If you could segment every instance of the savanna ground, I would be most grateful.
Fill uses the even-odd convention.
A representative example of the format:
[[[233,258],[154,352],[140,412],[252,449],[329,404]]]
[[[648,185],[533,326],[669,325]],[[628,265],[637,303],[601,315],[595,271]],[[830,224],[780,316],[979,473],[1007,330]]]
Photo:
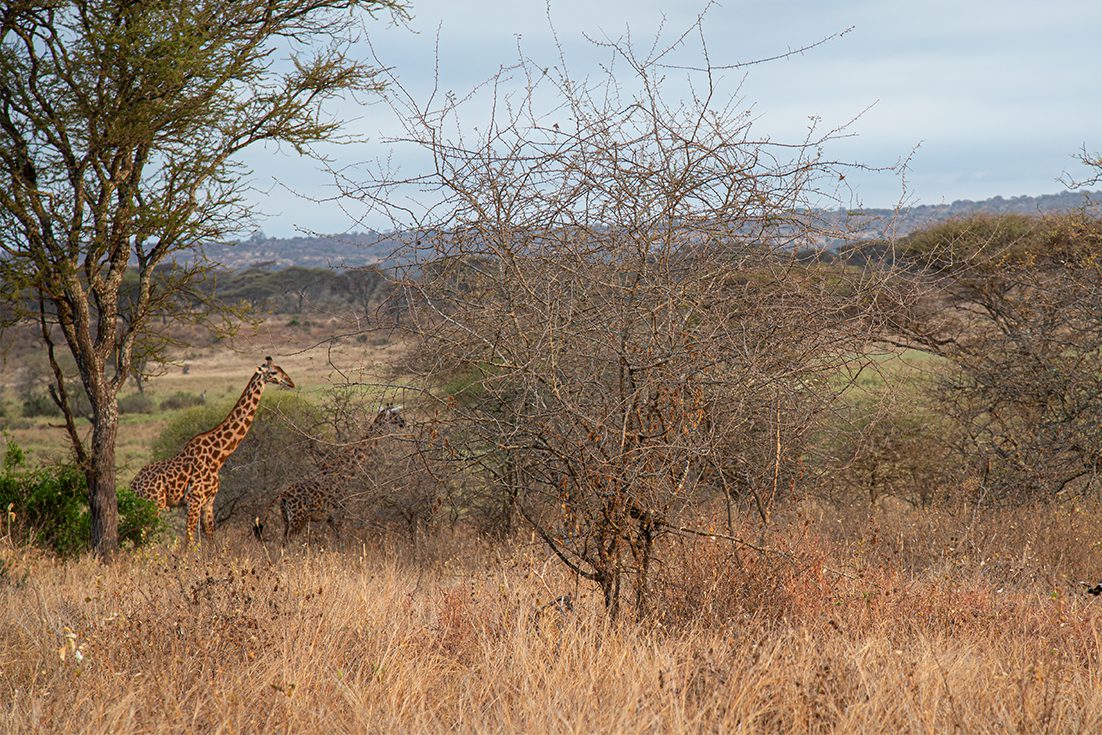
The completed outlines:
[[[225,528],[216,543],[195,553],[164,547],[123,557],[106,566],[89,558],[66,562],[11,548],[0,600],[0,661],[4,732],[679,732],[1097,732],[1102,725],[1102,608],[1067,579],[1065,570],[1082,571],[1097,556],[1095,509],[1066,507],[1046,518],[1018,511],[973,525],[966,515],[882,510],[865,519],[840,519],[795,512],[759,539],[776,553],[763,554],[711,540],[687,541],[672,558],[659,612],[649,623],[608,623],[596,595],[560,572],[536,543],[505,552],[472,539],[436,538],[416,554],[382,538],[339,551],[300,549],[282,556],[248,543],[243,528]],[[575,594],[574,611],[564,614],[547,602],[564,592]]]
[[[841,506],[799,496],[798,489],[764,527],[750,514],[736,521],[737,543],[723,538],[674,538],[657,574],[653,613],[645,622],[607,620],[597,590],[565,573],[538,540],[522,532],[516,543],[489,542],[462,530],[440,529],[413,542],[396,535],[364,533],[335,547],[257,545],[243,521],[221,526],[214,542],[187,552],[175,541],[122,555],[105,565],[88,557],[65,561],[14,542],[0,525],[0,728],[2,732],[695,732],[1097,732],[1102,730],[1102,606],[1080,583],[1098,576],[1100,503],[1086,499],[978,512],[965,493],[925,509],[889,498]],[[310,326],[281,321],[229,344],[212,344],[180,356],[188,374],[176,368],[146,387],[155,398],[185,391],[222,399],[236,396],[256,363],[270,352],[310,397],[335,380],[325,347],[301,351],[318,341]],[[128,479],[148,457],[149,443],[173,414],[158,412],[125,418],[120,431],[120,480]],[[63,452],[62,433],[43,420],[6,421],[9,434],[42,460]],[[341,360],[368,369],[388,363],[400,346],[350,340],[337,345]],[[572,611],[552,602],[564,593],[573,596]]]

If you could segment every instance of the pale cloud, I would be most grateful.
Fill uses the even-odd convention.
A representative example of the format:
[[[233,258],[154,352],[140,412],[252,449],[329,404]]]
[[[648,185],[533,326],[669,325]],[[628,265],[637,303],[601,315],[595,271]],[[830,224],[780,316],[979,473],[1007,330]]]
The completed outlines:
[[[856,137],[838,144],[839,157],[883,167],[907,156],[920,142],[908,175],[910,201],[934,202],[1059,191],[1058,177],[1075,166],[1072,156],[1080,147],[1102,148],[1102,84],[1096,35],[1102,24],[1102,4],[1096,0],[1060,0],[1049,3],[985,0],[849,0],[760,0],[756,2],[726,2],[711,8],[705,25],[712,60],[721,64],[752,60],[796,48],[853,26],[853,31],[807,53],[724,77],[732,91],[740,84],[743,102],[754,110],[760,131],[785,140],[802,134],[812,115],[829,128],[873,106],[849,128]],[[551,65],[558,62],[544,3],[539,0],[413,0],[414,17],[407,28],[370,27],[375,50],[416,95],[431,88],[438,31],[443,89],[465,90],[516,58],[518,38],[526,53]],[[637,45],[648,41],[664,21],[667,37],[690,25],[703,5],[636,0],[554,0],[550,13],[573,74],[592,74],[605,54],[594,50],[581,34],[621,38],[629,31]],[[276,151],[259,151],[249,156],[265,210],[272,215],[262,226],[271,234],[288,234],[297,227],[333,232],[356,227],[339,203],[305,203],[272,181],[280,180],[317,198],[336,196],[327,176],[310,163]],[[357,118],[350,127],[374,142],[330,150],[339,166],[391,153],[379,141],[396,128],[385,107],[343,106],[342,116]],[[850,176],[857,200],[871,206],[889,206],[901,196],[900,180],[885,173]]]

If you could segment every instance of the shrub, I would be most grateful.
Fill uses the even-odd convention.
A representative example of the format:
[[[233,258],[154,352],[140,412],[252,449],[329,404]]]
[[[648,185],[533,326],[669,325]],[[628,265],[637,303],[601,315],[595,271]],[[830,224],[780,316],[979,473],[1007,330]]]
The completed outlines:
[[[914,275],[907,280],[914,291],[899,302],[907,305],[890,314],[886,330],[894,340],[943,358],[945,365],[929,393],[933,410],[960,433],[959,454],[990,491],[990,499],[1017,502],[1068,492],[1096,493],[1100,487],[1097,458],[1102,454],[1102,437],[1097,428],[1097,417],[1102,411],[1102,302],[1097,298],[1102,285],[1102,265],[1097,256],[1102,243],[1102,220],[1076,215],[977,217],[949,222],[912,235],[899,243],[898,256]]]
[[[71,465],[56,465],[27,470],[20,467],[23,461],[14,461],[22,454],[18,447],[9,442],[3,470],[0,476],[0,507],[15,515],[13,525],[16,537],[64,556],[74,555],[88,550],[90,537],[90,517],[87,506],[87,484],[83,472]],[[165,527],[151,501],[136,497],[129,489],[120,489],[118,494],[120,521],[120,542],[138,547],[157,537]]]
[[[58,417],[62,415],[61,410],[46,393],[34,392],[25,395],[22,405],[22,415],[27,418],[40,417]],[[91,415],[91,403],[85,392],[82,389],[69,396],[71,408],[75,417],[87,417]]]
[[[36,393],[27,396],[22,403],[22,415],[27,418],[40,417],[56,417],[61,415],[61,411],[51,399],[48,395],[41,393]]]
[[[882,387],[860,395],[852,395],[840,405],[832,422],[823,426],[813,448],[816,454],[808,460],[814,470],[812,483],[835,504],[874,503],[882,496],[891,496],[925,508],[938,499],[946,499],[969,478],[969,466],[955,449],[961,441],[958,427],[939,413],[923,391],[930,389],[923,383],[911,384],[900,379],[892,388]]]
[[[129,488],[119,488],[117,492],[119,515],[119,536],[121,544],[131,543],[136,548],[153,540],[168,528],[154,503],[133,493]]]
[[[138,393],[122,397],[118,401],[118,406],[121,414],[146,414],[154,412],[154,402],[148,395]]]
[[[197,406],[205,404],[205,396],[195,394],[187,392],[179,391],[164,399],[160,404],[161,411],[175,410]]]
[[[25,454],[22,448],[14,442],[9,440],[6,449],[3,462],[4,473],[8,473],[23,465],[25,461]]]

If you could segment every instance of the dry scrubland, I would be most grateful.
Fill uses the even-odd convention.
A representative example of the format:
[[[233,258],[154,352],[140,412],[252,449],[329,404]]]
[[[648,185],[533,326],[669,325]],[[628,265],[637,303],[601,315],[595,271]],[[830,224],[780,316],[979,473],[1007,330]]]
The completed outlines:
[[[214,545],[189,553],[164,547],[102,564],[88,558],[64,564],[26,549],[4,548],[10,563],[0,586],[0,732],[641,732],[1098,732],[1102,727],[1102,606],[1075,584],[1097,558],[1097,507],[1050,506],[971,518],[968,510],[920,512],[888,507],[841,516],[806,502],[762,534],[747,523],[741,532],[774,551],[768,554],[705,539],[687,540],[670,556],[653,621],[608,623],[596,594],[559,573],[538,543],[512,551],[468,539],[437,539],[413,549],[381,539],[338,551],[298,549],[282,557],[249,541],[241,527],[224,527]],[[565,591],[575,594],[575,612],[565,616],[542,605]]]
[[[997,511],[947,499],[941,507],[918,509],[890,498],[840,507],[795,496],[778,510],[767,530],[745,516],[737,534],[763,551],[722,540],[676,538],[655,575],[653,615],[645,621],[607,621],[598,591],[568,575],[536,540],[491,543],[441,528],[416,546],[387,535],[348,540],[342,549],[260,547],[241,524],[221,526],[214,543],[194,552],[169,545],[122,555],[106,566],[88,557],[66,562],[12,542],[0,531],[0,732],[640,732],[1100,732],[1102,722],[1102,602],[1085,594],[1081,581],[1097,581],[1102,504],[1064,501]],[[298,352],[313,343],[310,331],[269,322],[267,332],[192,351],[188,375],[176,372],[154,380],[147,389],[157,396],[206,389],[213,398],[235,396],[258,359],[271,350],[308,396],[341,377],[331,373],[325,348]],[[133,416],[119,430],[129,454],[122,478],[135,472],[170,413]],[[375,374],[401,346],[350,341],[339,344],[339,362]],[[40,439],[39,446],[63,451],[63,434],[42,424],[21,429]],[[574,612],[563,615],[548,603],[565,592],[574,596]]]
[[[380,366],[392,362],[401,345],[387,340],[385,334],[379,338],[332,340],[332,336],[355,328],[339,317],[304,320],[269,317],[255,329],[244,330],[231,341],[210,343],[176,351],[163,374],[149,380],[145,391],[156,404],[177,393],[204,394],[207,401],[236,400],[257,365],[269,354],[295,379],[299,393],[309,398],[345,378],[330,363],[368,375],[378,374]],[[48,462],[66,459],[72,450],[59,418],[20,418],[17,386],[23,370],[36,365],[37,344],[6,351],[2,356],[4,369],[0,377],[0,401],[7,397],[4,416],[0,416],[0,429],[27,451],[30,462]],[[117,462],[120,482],[124,484],[150,459],[150,446],[178,411],[160,411],[122,415],[120,422]],[[122,396],[137,392],[129,383]],[[39,366],[44,376],[48,374],[45,364]]]

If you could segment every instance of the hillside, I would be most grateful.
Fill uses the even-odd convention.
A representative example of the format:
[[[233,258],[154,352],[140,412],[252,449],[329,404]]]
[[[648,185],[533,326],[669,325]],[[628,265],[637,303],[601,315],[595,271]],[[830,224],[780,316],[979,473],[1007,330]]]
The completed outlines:
[[[1006,198],[999,196],[980,201],[958,200],[948,204],[922,205],[895,210],[891,209],[867,209],[851,211],[839,210],[836,216],[840,216],[839,223],[862,238],[900,237],[951,219],[978,214],[998,215],[1003,214],[1023,214],[1032,215],[1071,211],[1086,207],[1098,214],[1102,200],[1102,192],[1064,192],[1055,194],[1036,196],[1021,196]]]
[[[288,238],[268,237],[259,231],[248,239],[231,245],[215,245],[207,248],[207,254],[212,260],[232,269],[236,269],[262,265],[274,269],[298,266],[321,268],[344,268],[360,266],[387,261],[399,245],[397,241],[385,234],[368,231],[328,235],[302,235]]]
[[[287,238],[267,237],[260,231],[248,239],[232,245],[211,246],[207,251],[211,258],[232,270],[262,265],[271,269],[299,266],[319,268],[346,268],[391,261],[400,244],[393,235],[369,231],[327,235],[304,235]],[[1090,204],[1097,211],[1102,192],[1065,192],[1058,194],[1004,198],[1000,196],[981,201],[959,200],[949,204],[923,205],[896,210],[888,209],[841,210],[822,213],[832,229],[849,230],[856,239],[880,238],[892,235],[901,236],[949,219],[974,214],[1003,214],[1007,213],[1040,214],[1077,209]]]

